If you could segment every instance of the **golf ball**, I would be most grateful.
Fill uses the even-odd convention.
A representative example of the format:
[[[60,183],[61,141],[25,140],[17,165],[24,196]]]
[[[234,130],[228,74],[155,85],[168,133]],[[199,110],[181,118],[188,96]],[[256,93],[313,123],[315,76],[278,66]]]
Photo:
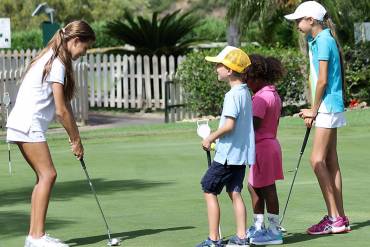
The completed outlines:
[[[120,242],[117,238],[112,238],[110,242],[110,245],[113,246],[117,246],[121,243]]]

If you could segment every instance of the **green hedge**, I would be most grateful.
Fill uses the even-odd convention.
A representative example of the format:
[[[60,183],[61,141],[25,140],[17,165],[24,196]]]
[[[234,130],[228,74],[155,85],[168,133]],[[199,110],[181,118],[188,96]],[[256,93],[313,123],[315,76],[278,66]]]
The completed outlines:
[[[43,48],[42,32],[41,29],[30,29],[32,30],[20,31],[12,32],[12,45],[11,49],[14,50],[38,49]],[[120,46],[124,45],[122,41],[117,40],[105,33],[105,22],[95,22],[91,24],[91,25],[96,34],[96,41],[93,46],[93,47],[97,48],[110,47]]]
[[[353,48],[349,47],[344,47],[344,52],[346,71],[345,75],[347,88],[346,92],[347,100],[347,104],[351,100],[355,100],[359,102],[365,101],[369,106],[370,102],[370,60],[369,56],[370,52],[370,42],[359,45]]]
[[[91,24],[92,27],[95,32],[96,36],[96,41],[93,46],[95,48],[101,48],[110,47],[123,46],[124,44],[123,42],[112,37],[106,33],[106,29],[105,28],[106,22],[100,21],[102,22],[95,22]]]
[[[24,31],[12,32],[12,37],[11,43],[12,41],[11,48],[13,50],[19,50],[24,49],[22,50],[31,49],[39,49],[43,47],[43,45],[42,34],[41,29],[32,29],[30,30]]]
[[[204,57],[208,55],[216,55],[220,49],[212,49],[189,53],[178,69],[176,78],[183,86],[186,93],[186,97],[190,108],[202,115],[219,115],[221,110],[224,94],[228,91],[229,87],[227,83],[218,81],[215,73],[214,64],[205,61]],[[284,78],[276,85],[283,102],[288,103],[284,109],[284,114],[290,114],[299,110],[299,105],[304,99],[303,97],[304,85],[306,81],[304,76],[302,75],[300,65],[305,66],[306,60],[302,54],[298,50],[292,49],[287,49],[276,47],[267,48],[251,46],[242,47],[248,54],[256,53],[268,56],[273,56],[281,60],[287,72]]]
[[[189,53],[178,69],[177,74],[177,80],[182,83],[185,90],[188,103],[192,109],[202,115],[219,115],[222,105],[224,94],[228,91],[228,87],[227,83],[217,81],[214,65],[205,61],[204,57],[208,55],[216,55],[221,49],[214,49]],[[284,103],[282,115],[290,115],[299,111],[300,107],[307,106],[304,96],[304,93],[307,81],[307,75],[302,74],[302,69],[304,72],[308,62],[308,58],[304,57],[299,50],[292,48],[270,47],[255,47],[250,45],[242,48],[249,54],[255,53],[268,56],[273,56],[281,60],[287,72],[284,78],[276,85],[279,93]],[[352,99],[358,102],[366,101],[369,106],[370,102],[370,42],[353,47],[344,47],[345,62],[346,94],[347,101],[346,105],[347,107]]]

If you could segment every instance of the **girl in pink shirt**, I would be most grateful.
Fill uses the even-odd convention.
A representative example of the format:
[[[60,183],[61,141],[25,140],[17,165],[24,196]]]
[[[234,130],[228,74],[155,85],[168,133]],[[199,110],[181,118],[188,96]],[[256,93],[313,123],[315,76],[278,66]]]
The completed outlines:
[[[252,64],[247,70],[246,79],[249,88],[253,91],[254,95],[252,98],[253,106],[253,120],[255,133],[256,149],[256,163],[250,169],[248,183],[248,188],[251,196],[254,215],[254,225],[249,228],[248,232],[251,242],[258,245],[273,244],[282,244],[282,235],[279,225],[279,205],[275,181],[284,179],[282,167],[282,157],[281,148],[277,138],[277,130],[281,113],[282,103],[280,98],[273,83],[280,79],[283,75],[283,68],[279,60],[271,57],[265,57],[258,55],[251,55],[250,57]],[[267,216],[269,223],[268,229],[264,229],[264,206],[266,203]]]

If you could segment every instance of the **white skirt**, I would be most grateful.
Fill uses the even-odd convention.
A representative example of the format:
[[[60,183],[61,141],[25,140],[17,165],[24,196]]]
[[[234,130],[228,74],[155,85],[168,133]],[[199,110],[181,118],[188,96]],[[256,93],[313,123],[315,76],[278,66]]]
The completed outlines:
[[[315,120],[315,127],[328,128],[338,128],[342,127],[346,125],[346,121],[345,117],[344,112],[332,113],[323,113],[319,112]]]
[[[41,131],[33,131],[31,130],[27,133],[14,129],[10,128],[8,128],[7,131],[7,142],[11,143],[20,142],[45,142],[46,140],[45,133]]]

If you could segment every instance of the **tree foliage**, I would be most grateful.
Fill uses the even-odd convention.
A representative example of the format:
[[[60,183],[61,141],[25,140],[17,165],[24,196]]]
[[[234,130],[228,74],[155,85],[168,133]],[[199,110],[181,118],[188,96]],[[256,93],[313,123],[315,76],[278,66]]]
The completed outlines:
[[[49,6],[54,8],[56,12],[55,17],[56,21],[62,24],[65,24],[76,19],[83,19],[89,22],[100,21],[107,21],[117,18],[123,14],[125,10],[129,11],[135,14],[150,13],[150,7],[149,0],[103,0],[105,1],[97,0],[48,0],[47,2]],[[44,2],[39,0],[1,0],[0,7],[0,17],[10,17],[11,21],[12,31],[19,31],[21,30],[38,28],[41,22],[48,20],[48,16],[44,14],[38,16],[32,17],[32,13],[39,3]]]
[[[229,0],[227,18],[229,22],[235,20],[240,31],[248,34],[249,27],[256,27],[257,31],[253,33],[252,39],[259,39],[260,42],[267,44],[283,40],[288,41],[294,38],[296,42],[290,42],[296,45],[298,38],[292,32],[295,28],[294,24],[288,24],[284,19],[285,14],[293,12],[298,5],[305,1],[299,0],[271,0],[267,1],[263,0]],[[326,8],[335,23],[340,41],[345,44],[353,44],[354,38],[354,22],[360,22],[369,21],[370,17],[368,13],[370,12],[370,1],[366,0],[351,1],[345,0],[317,0]]]
[[[192,38],[187,36],[194,28],[200,25],[200,19],[189,12],[183,13],[179,10],[166,15],[162,18],[159,18],[159,13],[155,11],[150,19],[138,15],[136,19],[127,11],[122,18],[107,23],[107,33],[135,47],[137,52],[141,54],[157,55],[166,54],[176,55],[185,53],[189,46],[200,40],[196,38]]]

